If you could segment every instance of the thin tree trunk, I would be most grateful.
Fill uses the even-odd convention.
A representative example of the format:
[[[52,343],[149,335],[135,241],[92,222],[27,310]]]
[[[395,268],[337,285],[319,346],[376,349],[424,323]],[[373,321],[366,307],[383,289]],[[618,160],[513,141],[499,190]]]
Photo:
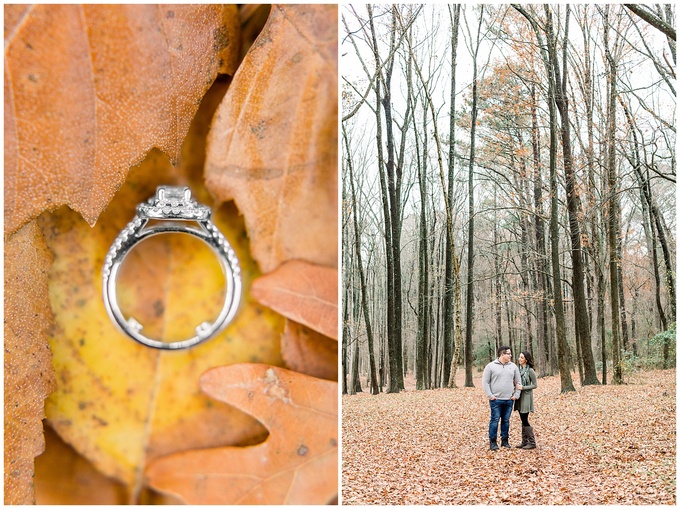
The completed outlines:
[[[562,295],[562,289],[559,258],[558,203],[558,193],[556,169],[557,157],[557,117],[555,109],[555,76],[554,67],[551,63],[551,58],[544,45],[541,30],[532,16],[521,6],[513,3],[513,7],[529,21],[536,35],[548,76],[548,95],[550,138],[550,154],[549,158],[550,176],[551,209],[549,231],[551,250],[551,258],[553,286],[554,310],[556,324],[555,331],[558,350],[557,354],[561,383],[561,392],[575,391],[568,365],[568,347],[565,328],[564,305]]]
[[[608,101],[607,110],[608,118],[607,141],[607,175],[608,205],[607,209],[608,217],[608,233],[609,253],[610,295],[612,323],[612,351],[613,373],[612,384],[619,384],[623,383],[621,356],[619,312],[619,289],[618,244],[619,222],[618,189],[615,152],[616,148],[615,142],[616,120],[616,64],[610,52],[609,45],[609,22],[608,18],[609,6],[604,10],[604,48],[608,74]]]
[[[455,321],[453,310],[455,285],[454,262],[456,255],[452,250],[455,245],[454,241],[453,222],[448,220],[446,232],[448,241],[446,246],[444,307],[444,332],[445,354],[444,359],[445,365],[444,386],[455,387],[456,357],[453,352],[457,352],[456,345],[457,338],[454,334]],[[447,200],[446,205],[448,209],[447,216],[453,216],[455,152],[455,98],[458,33],[461,6],[458,4],[453,6],[448,6],[451,23],[451,80],[449,136],[448,175]]]
[[[349,320],[350,316],[349,311],[350,306],[349,297],[349,292],[350,286],[345,279],[343,293],[344,295],[343,320],[342,351],[342,394],[348,394],[348,360],[349,362],[348,353],[348,343],[350,340],[350,333]]]
[[[373,331],[372,329],[367,296],[367,290],[366,279],[363,267],[361,249],[361,242],[358,218],[358,210],[355,187],[352,161],[349,143],[345,130],[343,128],[343,138],[345,145],[347,156],[347,167],[349,171],[349,176],[352,201],[352,209],[355,243],[355,252],[360,280],[361,304],[364,316],[364,322],[366,330],[369,360],[369,371],[368,375],[370,392],[374,395],[378,394],[378,384],[376,376],[376,365],[374,353]]]
[[[420,390],[428,389],[427,376],[428,371],[427,366],[426,348],[429,336],[429,327],[431,307],[429,297],[430,288],[429,275],[428,242],[427,213],[427,144],[428,140],[427,133],[426,111],[424,108],[423,121],[423,129],[422,148],[423,156],[421,161],[418,139],[418,134],[416,130],[416,151],[421,208],[419,246],[419,281],[418,304],[418,328],[416,352],[416,388]]]
[[[550,374],[547,360],[548,342],[547,289],[545,283],[547,271],[545,244],[545,230],[543,218],[543,207],[542,182],[540,156],[540,139],[538,126],[537,103],[534,84],[531,88],[532,104],[532,142],[534,175],[533,173],[534,223],[536,258],[536,288],[539,299],[537,305],[537,356],[539,373]]]
[[[625,295],[623,281],[623,274],[622,265],[623,261],[622,256],[622,236],[619,234],[617,241],[618,264],[617,269],[619,299],[622,339],[622,348],[624,352],[628,352],[630,348],[629,332],[628,328],[626,307],[625,300]]]
[[[500,258],[498,250],[498,241],[497,192],[497,188],[494,184],[494,213],[493,234],[493,241],[494,274],[495,297],[494,301],[496,322],[495,353],[500,348],[502,340],[502,282],[501,275]]]
[[[632,135],[632,148],[633,156],[631,163],[638,181],[640,190],[643,215],[643,225],[646,236],[649,240],[651,259],[651,266],[655,282],[655,301],[658,314],[664,331],[668,329],[668,322],[661,302],[660,291],[661,286],[658,261],[656,239],[657,238],[654,226],[655,219],[652,213],[652,197],[648,179],[646,179],[642,169],[639,147],[636,131],[636,127],[627,105],[619,94],[618,99],[621,105]]]
[[[474,175],[476,132],[478,109],[477,105],[478,99],[478,75],[477,58],[481,40],[481,32],[484,10],[484,5],[481,5],[480,10],[476,46],[473,57],[473,71],[472,94],[470,139],[470,151],[468,171],[468,238],[467,271],[466,314],[465,345],[465,387],[474,387],[472,376],[472,371],[474,359],[474,353],[472,344],[474,305],[474,226],[475,222],[474,201]]]

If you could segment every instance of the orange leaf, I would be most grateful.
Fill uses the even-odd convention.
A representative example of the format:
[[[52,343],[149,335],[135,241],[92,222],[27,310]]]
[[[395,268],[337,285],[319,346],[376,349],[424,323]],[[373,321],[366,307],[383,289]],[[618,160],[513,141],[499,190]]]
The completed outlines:
[[[131,5],[15,5],[5,7],[5,233],[11,233],[42,212],[67,204],[92,225],[125,179],[129,167],[139,163],[153,147],[160,148],[174,162],[178,159],[183,140],[200,101],[219,71],[235,68],[239,50],[238,14],[235,6]]]
[[[282,369],[259,364],[240,364],[211,369],[201,376],[201,387],[208,394],[215,398],[229,403],[259,419],[271,433],[266,441],[255,446],[243,448],[228,447],[178,453],[156,460],[149,465],[146,473],[151,486],[156,489],[178,495],[188,504],[326,504],[337,495],[338,443],[337,416],[338,405],[337,384]]]
[[[44,401],[55,388],[54,370],[51,363],[52,356],[48,344],[48,332],[52,317],[48,295],[48,270],[53,260],[39,230],[34,221],[6,240],[4,274],[5,291],[4,362],[4,401],[5,413],[4,430],[5,486],[4,491],[6,504],[34,504],[33,476],[34,470],[33,461],[44,449],[42,420],[44,416]]]
[[[319,266],[296,260],[284,263],[272,272],[254,280],[251,291],[254,298],[284,316],[294,321],[305,325],[324,335],[337,340],[338,336],[338,309],[337,304],[338,282],[338,270]]]
[[[293,321],[287,320],[281,342],[281,354],[286,364],[291,369],[312,376],[337,381],[338,377],[338,345],[337,340],[329,338]]]
[[[233,200],[244,215],[254,257],[265,274],[287,259],[302,259],[321,265],[337,267],[337,6],[333,5],[273,6],[268,22],[236,73],[229,92],[217,112],[208,140],[206,159],[206,186],[221,201]]]

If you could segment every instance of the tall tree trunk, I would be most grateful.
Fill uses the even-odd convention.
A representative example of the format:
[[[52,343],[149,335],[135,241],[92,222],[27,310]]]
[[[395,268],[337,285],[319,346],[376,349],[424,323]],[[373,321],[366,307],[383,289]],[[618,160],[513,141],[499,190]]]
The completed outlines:
[[[472,379],[472,372],[474,357],[472,342],[473,328],[474,286],[474,181],[475,148],[476,138],[476,129],[478,110],[477,104],[478,100],[478,71],[477,60],[481,39],[481,32],[484,10],[484,5],[481,5],[480,10],[476,45],[473,57],[473,72],[470,139],[470,151],[468,171],[468,238],[467,271],[466,314],[465,347],[465,387],[474,387]]]
[[[390,58],[384,66],[379,56],[377,39],[373,19],[372,7],[367,5],[376,69],[383,69],[385,77],[379,72],[376,78],[376,137],[378,149],[378,161],[385,227],[387,282],[387,336],[388,392],[399,392],[403,386],[401,326],[401,279],[399,231],[399,217],[397,189],[395,178],[394,144],[392,122],[390,90],[393,61],[392,49],[395,43],[395,14],[393,10],[393,23],[390,41]],[[383,148],[381,113],[381,105],[385,116],[387,161],[384,157]]]
[[[557,353],[561,384],[561,392],[575,391],[568,364],[568,344],[567,344],[559,258],[558,190],[556,170],[557,158],[557,117],[555,109],[555,89],[556,77],[550,54],[546,51],[541,30],[532,15],[520,5],[513,4],[514,8],[528,20],[534,30],[548,76],[548,95],[550,138],[549,160],[550,174],[551,212],[550,217],[549,234],[551,250],[551,262],[553,285],[554,312],[556,325],[555,330],[557,342]]]
[[[611,54],[609,46],[609,22],[608,18],[609,6],[605,6],[604,15],[604,48],[607,65],[608,83],[608,94],[607,115],[608,119],[607,138],[607,177],[608,205],[607,209],[608,219],[609,268],[610,280],[610,295],[612,323],[612,353],[613,371],[612,384],[619,384],[623,382],[620,338],[619,305],[618,239],[619,227],[618,184],[616,165],[616,147],[615,143],[616,121],[616,64]]]
[[[602,384],[606,384],[607,376],[607,363],[605,329],[605,278],[602,265],[602,237],[599,232],[601,206],[598,202],[595,190],[600,188],[595,179],[594,128],[594,91],[591,61],[591,27],[589,23],[589,12],[585,11],[581,26],[583,35],[584,51],[583,94],[585,99],[586,119],[586,124],[588,136],[588,144],[586,149],[588,184],[590,191],[587,195],[587,208],[591,211],[589,223],[590,231],[590,239],[586,248],[595,273],[596,289],[596,333],[602,364]]]
[[[448,241],[446,246],[444,307],[444,338],[445,350],[444,361],[445,365],[444,386],[455,387],[455,373],[457,364],[454,354],[456,350],[456,341],[460,341],[460,336],[456,337],[454,333],[455,322],[453,305],[454,301],[455,279],[458,275],[454,273],[454,258],[456,254],[452,250],[455,245],[453,237],[453,222],[448,220],[446,232]],[[455,97],[458,33],[461,5],[448,6],[451,23],[451,80],[449,136],[448,175],[447,200],[446,205],[448,209],[447,216],[453,216],[455,152]]]
[[[429,335],[430,312],[431,308],[429,296],[430,289],[429,276],[427,212],[427,144],[428,140],[427,133],[427,113],[425,108],[423,115],[422,161],[420,155],[417,130],[415,134],[416,138],[416,153],[421,207],[420,216],[419,257],[419,280],[418,303],[418,331],[417,335],[415,372],[416,376],[416,387],[419,391],[428,388],[427,377],[429,370],[427,364],[427,346]]]
[[[560,68],[557,56],[557,42],[552,23],[552,15],[548,6],[544,4],[547,20],[546,26],[548,41],[548,50],[550,54],[555,78],[555,102],[561,118],[562,150],[567,198],[567,206],[571,244],[572,270],[572,284],[574,300],[574,313],[576,329],[576,336],[580,343],[584,374],[583,385],[600,385],[596,372],[592,349],[584,284],[584,273],[579,218],[581,214],[581,207],[580,198],[575,183],[575,178],[571,145],[570,124],[568,116],[567,73],[567,46],[570,8],[566,5],[566,17],[564,27],[564,36],[562,62],[562,71]]]
[[[547,289],[545,284],[547,269],[545,246],[545,228],[543,218],[543,197],[540,155],[540,140],[538,124],[537,102],[534,84],[531,88],[532,106],[532,132],[533,172],[534,223],[536,258],[536,287],[539,298],[537,305],[537,356],[539,373],[546,374],[551,374],[547,363],[549,349],[548,339]]]

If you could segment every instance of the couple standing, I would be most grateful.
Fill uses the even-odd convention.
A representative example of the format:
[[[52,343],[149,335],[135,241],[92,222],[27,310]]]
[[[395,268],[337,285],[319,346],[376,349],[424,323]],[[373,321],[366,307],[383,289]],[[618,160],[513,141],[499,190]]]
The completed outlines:
[[[529,412],[534,412],[533,399],[533,391],[537,386],[537,381],[533,366],[533,358],[529,352],[522,352],[519,357],[519,367],[511,362],[512,356],[510,346],[501,346],[498,350],[498,359],[491,362],[485,367],[482,380],[484,391],[489,399],[491,414],[489,429],[490,451],[498,450],[497,438],[498,424],[500,419],[501,441],[501,446],[509,448],[509,437],[510,419],[513,409],[518,410],[522,421],[522,443],[516,447],[526,449],[532,449],[536,447],[534,432],[528,421]]]

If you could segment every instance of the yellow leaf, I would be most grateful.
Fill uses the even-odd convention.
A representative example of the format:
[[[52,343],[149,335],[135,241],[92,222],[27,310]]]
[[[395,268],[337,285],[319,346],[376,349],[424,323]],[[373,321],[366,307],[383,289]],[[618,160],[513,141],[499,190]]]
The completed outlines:
[[[135,205],[153,194],[157,185],[186,183],[158,153],[154,153],[142,167],[131,171],[126,183],[92,229],[76,214],[63,208],[40,219],[47,243],[55,256],[50,275],[50,300],[56,317],[51,345],[59,388],[46,403],[46,412],[51,424],[62,437],[103,472],[133,486],[133,498],[141,487],[141,471],[150,458],[176,451],[223,444],[248,443],[261,439],[265,430],[252,419],[228,406],[215,403],[199,393],[197,381],[201,373],[213,366],[246,361],[256,361],[280,364],[279,339],[283,326],[282,318],[251,300],[248,294],[249,283],[260,273],[250,257],[244,227],[233,206],[221,208],[212,218],[232,244],[241,262],[245,294],[239,311],[233,321],[222,334],[192,349],[172,352],[154,350],[133,341],[116,329],[106,313],[102,299],[101,270],[105,255],[117,234],[133,216]],[[121,303],[129,313],[165,339],[179,335],[206,320],[211,306],[220,305],[222,272],[211,251],[187,236],[163,235],[155,242],[135,248],[125,260],[133,265],[122,272],[118,287]],[[206,192],[197,188],[199,196]]]

